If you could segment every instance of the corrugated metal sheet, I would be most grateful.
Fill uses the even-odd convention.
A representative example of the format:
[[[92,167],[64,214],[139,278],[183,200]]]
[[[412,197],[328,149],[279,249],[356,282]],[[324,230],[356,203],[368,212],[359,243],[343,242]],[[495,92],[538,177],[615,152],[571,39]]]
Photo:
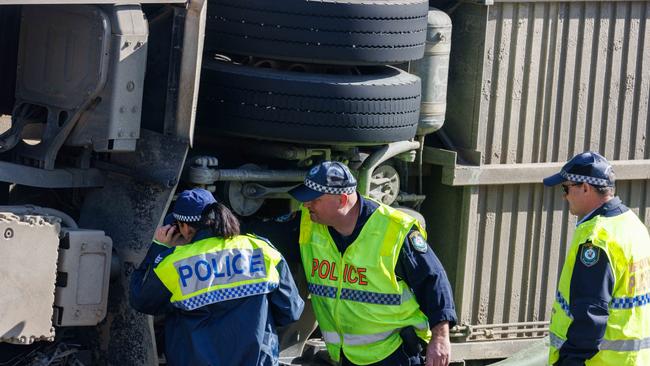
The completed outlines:
[[[516,331],[498,333],[506,328],[491,325],[548,321],[558,279],[573,232],[576,218],[570,214],[559,189],[545,188],[540,184],[494,185],[467,187],[455,187],[432,185],[427,182],[429,188],[427,195],[435,198],[424,205],[423,212],[429,221],[432,246],[446,268],[454,290],[459,320],[459,324],[472,327],[487,325],[488,332],[483,335],[482,330],[474,330],[468,340],[497,339],[505,337],[520,337],[541,336],[542,332],[524,332],[531,327],[523,325],[510,326]],[[621,181],[617,183],[617,195],[650,227],[650,182],[645,180]]]
[[[598,150],[612,161],[650,159],[650,2],[622,1],[538,2],[502,2],[488,7],[464,2],[451,14],[453,25],[447,116],[440,140],[461,157],[457,164],[470,165],[512,164],[508,168],[512,175],[520,164],[523,174],[534,168],[529,164],[561,162],[584,150]],[[570,213],[559,189],[543,188],[542,183],[468,186],[460,187],[441,184],[442,168],[432,168],[426,183],[427,200],[421,209],[429,223],[436,222],[432,245],[445,267],[454,288],[460,324],[464,325],[465,340],[474,340],[540,336],[540,330],[549,320],[557,283],[576,221]],[[650,180],[638,179],[617,182],[617,194],[650,227]]]
[[[598,150],[611,160],[650,159],[649,124],[650,76],[650,2],[612,2],[551,2],[499,3],[489,7],[467,4],[458,8],[452,17],[454,23],[450,77],[449,110],[444,130],[469,162],[488,164],[552,162],[565,160],[580,151]]]

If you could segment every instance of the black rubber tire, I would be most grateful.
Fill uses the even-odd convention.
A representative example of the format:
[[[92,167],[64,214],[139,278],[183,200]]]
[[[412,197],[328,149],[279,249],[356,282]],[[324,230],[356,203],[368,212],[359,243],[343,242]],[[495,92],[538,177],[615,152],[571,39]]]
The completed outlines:
[[[328,0],[324,1],[304,0],[209,0],[205,48],[220,53],[231,53],[284,60],[346,65],[373,64],[395,64],[418,59],[423,56],[426,37],[428,5],[428,0]]]
[[[415,135],[419,116],[420,96],[420,78],[390,66],[375,66],[363,68],[369,72],[362,75],[325,75],[256,68],[215,61],[209,61],[204,64],[199,100],[198,127],[221,133],[283,141],[334,144],[342,143],[371,145],[412,139]]]

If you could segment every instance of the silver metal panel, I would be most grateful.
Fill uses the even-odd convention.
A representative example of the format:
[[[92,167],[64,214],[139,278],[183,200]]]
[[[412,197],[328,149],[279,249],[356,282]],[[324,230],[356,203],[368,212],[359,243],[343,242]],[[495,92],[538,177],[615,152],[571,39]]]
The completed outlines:
[[[28,215],[17,215],[7,211],[0,213],[0,285],[4,291],[0,299],[0,342],[8,342],[18,344],[31,344],[37,340],[54,340],[54,330],[52,322],[55,283],[57,275],[57,261],[59,242],[60,220],[52,216]]]
[[[649,3],[632,1],[581,2],[541,2],[499,3],[489,7],[464,3],[452,16],[454,23],[448,117],[443,130],[468,161],[477,164],[531,163],[563,161],[575,154],[588,149],[599,151],[611,160],[650,159],[650,147],[647,136],[650,132],[648,108],[650,97],[650,50]]]
[[[16,90],[16,99],[21,102],[32,103],[48,108],[59,108],[71,113],[86,103],[88,99],[99,93],[106,81],[107,75],[110,34],[110,22],[104,13],[95,7],[87,6],[58,7],[54,6],[40,6],[38,7],[24,7],[22,13],[21,34],[18,58],[18,70]]]
[[[107,309],[112,242],[102,231],[64,228],[61,233],[65,244],[60,250],[57,271],[65,274],[65,284],[57,284],[54,303],[56,307],[54,322],[57,326],[85,326],[96,325],[105,317]]]
[[[108,61],[108,73],[106,85],[99,94],[98,99],[87,113],[83,113],[74,129],[66,140],[66,144],[72,146],[92,146],[95,151],[100,152],[123,151],[133,151],[139,136],[142,108],[142,103],[145,73],[147,62],[147,54],[148,26],[144,14],[139,5],[121,5],[106,9],[106,15],[110,22],[111,31],[110,40],[110,51],[106,57]]]
[[[183,51],[181,61],[179,79],[179,84],[184,86],[179,91],[175,120],[175,128],[173,128],[173,134],[180,138],[187,139],[192,145],[197,104],[201,69],[207,7],[207,0],[191,0],[187,9],[183,33],[184,37],[183,42]]]

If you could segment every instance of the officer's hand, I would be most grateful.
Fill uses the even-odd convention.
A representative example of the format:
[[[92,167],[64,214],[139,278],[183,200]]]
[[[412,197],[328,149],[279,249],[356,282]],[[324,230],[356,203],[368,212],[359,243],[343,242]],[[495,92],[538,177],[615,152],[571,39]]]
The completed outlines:
[[[447,321],[436,324],[432,329],[432,337],[427,347],[426,356],[426,366],[446,366],[450,363],[451,347],[449,339],[449,325]]]
[[[167,245],[171,247],[186,244],[184,239],[178,229],[175,225],[166,225],[158,228],[155,233],[154,239],[159,242]]]

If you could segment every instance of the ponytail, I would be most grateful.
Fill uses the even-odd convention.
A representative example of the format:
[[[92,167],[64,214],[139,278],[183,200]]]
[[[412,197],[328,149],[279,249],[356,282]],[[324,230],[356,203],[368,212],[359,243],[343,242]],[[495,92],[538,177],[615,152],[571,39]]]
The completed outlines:
[[[240,224],[236,216],[224,205],[218,202],[215,202],[206,207],[203,211],[201,219],[197,224],[198,228],[209,228],[212,232],[213,236],[226,238],[227,239],[240,234]]]

